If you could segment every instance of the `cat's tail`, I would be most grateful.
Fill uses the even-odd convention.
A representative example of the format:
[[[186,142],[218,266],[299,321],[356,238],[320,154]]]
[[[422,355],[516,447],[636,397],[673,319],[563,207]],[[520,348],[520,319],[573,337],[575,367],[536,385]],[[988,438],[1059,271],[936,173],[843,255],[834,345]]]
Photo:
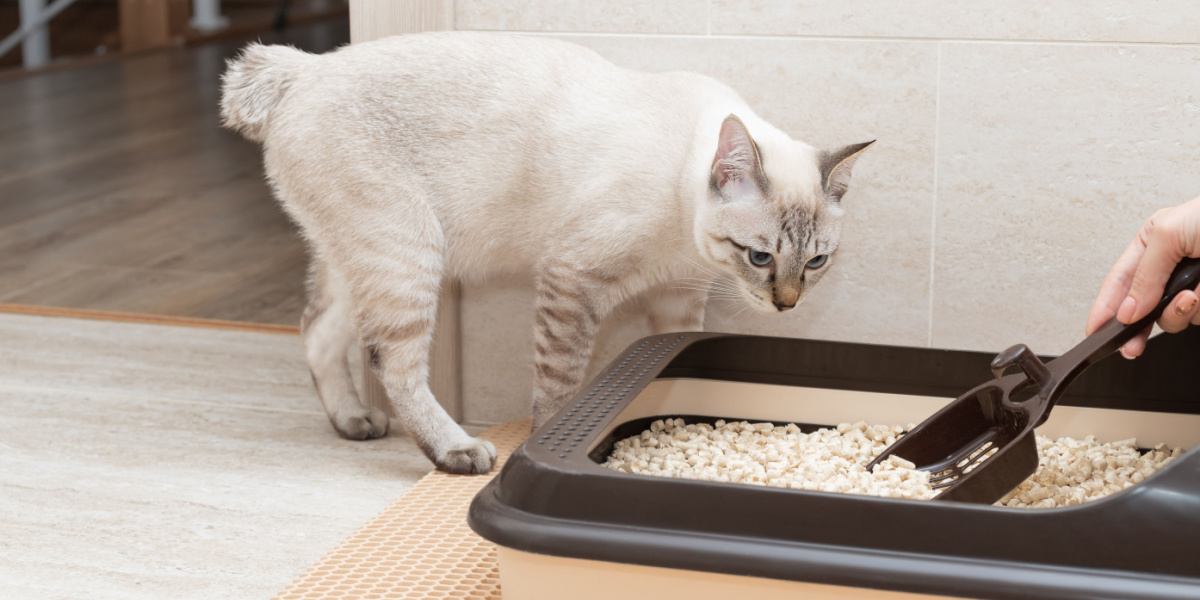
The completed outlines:
[[[227,68],[222,78],[221,116],[223,126],[240,132],[249,139],[260,142],[265,138],[267,124],[271,114],[293,81],[301,66],[311,55],[289,46],[252,43],[243,50],[239,56],[227,62]]]

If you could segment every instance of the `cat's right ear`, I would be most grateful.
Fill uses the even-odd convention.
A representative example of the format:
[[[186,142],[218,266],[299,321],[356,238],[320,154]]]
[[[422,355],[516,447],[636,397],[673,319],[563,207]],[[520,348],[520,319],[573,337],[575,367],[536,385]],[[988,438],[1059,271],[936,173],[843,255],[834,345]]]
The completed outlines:
[[[727,201],[733,201],[751,199],[760,199],[766,194],[767,180],[762,169],[758,148],[745,126],[737,116],[731,114],[722,122],[716,150],[711,169],[711,186]]]

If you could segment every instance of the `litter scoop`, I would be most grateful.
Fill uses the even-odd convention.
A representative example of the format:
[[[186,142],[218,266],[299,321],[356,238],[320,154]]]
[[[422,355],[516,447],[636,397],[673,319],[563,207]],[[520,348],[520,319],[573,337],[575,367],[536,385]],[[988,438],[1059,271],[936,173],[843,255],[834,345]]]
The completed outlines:
[[[1039,463],[1035,431],[1048,417],[1056,401],[1075,378],[1090,366],[1109,355],[1156,321],[1179,292],[1195,288],[1200,281],[1200,259],[1185,259],[1173,271],[1158,305],[1140,320],[1126,326],[1113,318],[1082,342],[1058,358],[1045,363],[1024,344],[1015,345],[997,355],[990,364],[994,379],[972,389],[956,399],[903,436],[868,464],[868,471],[892,456],[898,456],[915,464],[918,469],[930,472],[930,485],[939,492],[935,499],[992,504],[1000,500],[1036,471]],[[1014,365],[1019,371],[1005,374]]]

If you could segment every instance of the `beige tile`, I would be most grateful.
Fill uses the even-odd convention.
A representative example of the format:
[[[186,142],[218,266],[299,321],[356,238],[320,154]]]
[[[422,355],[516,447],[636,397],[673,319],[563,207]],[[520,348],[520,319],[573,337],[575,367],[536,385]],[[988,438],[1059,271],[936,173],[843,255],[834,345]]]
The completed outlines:
[[[462,384],[465,421],[472,423],[502,423],[529,417],[531,404],[533,345],[533,296],[531,279],[518,277],[497,278],[485,284],[469,284],[463,286],[460,306],[462,323]],[[619,309],[603,326],[589,370],[589,378],[636,339],[649,334],[648,324],[635,305]]]
[[[1155,42],[1178,43],[1200,43],[1200,6],[1192,0],[1165,0],[1149,4],[1141,0],[1101,0],[1084,3],[1031,0],[945,2],[937,0],[875,0],[871,2],[831,2],[820,0],[713,0],[711,7],[711,33],[823,36],[876,36],[914,38]]]
[[[917,345],[925,345],[928,337],[928,290],[935,111],[936,47],[924,43],[846,42],[776,39],[672,39],[636,37],[565,37],[591,47],[622,65],[649,70],[685,69],[709,74],[733,86],[765,118],[797,138],[825,148],[872,139],[879,140],[858,163],[846,203],[847,217],[837,263],[799,310],[781,315],[762,315],[727,306],[715,306],[708,321],[708,329],[804,337]]]
[[[485,284],[467,284],[462,286],[460,306],[461,316],[461,380],[465,421],[479,423],[497,423],[526,417],[530,414],[533,342],[532,336],[533,316],[533,293],[528,279],[513,277],[493,280]]]
[[[1156,208],[1190,199],[1200,191],[1200,47],[1054,46],[1029,44],[946,44],[943,53],[940,119],[933,343],[938,346],[994,350],[1024,341],[1039,352],[1058,353],[1080,339],[1087,310],[1105,272],[1145,218]]]
[[[0,514],[7,515],[0,523],[0,595],[11,598],[47,597],[138,598],[268,597],[399,495],[431,467],[409,439],[397,436],[365,444],[339,440],[318,415],[172,403],[130,396],[99,395],[84,391],[36,392],[0,389]]]
[[[398,434],[367,443],[343,441],[332,430],[313,397],[294,336],[10,315],[0,315],[0,546],[0,598],[266,598],[390,503],[431,467],[410,439]]]
[[[707,28],[707,0],[657,0],[653,2],[640,2],[636,0],[501,0],[457,0],[456,5],[456,28],[463,30],[492,30],[572,32],[705,33]]]

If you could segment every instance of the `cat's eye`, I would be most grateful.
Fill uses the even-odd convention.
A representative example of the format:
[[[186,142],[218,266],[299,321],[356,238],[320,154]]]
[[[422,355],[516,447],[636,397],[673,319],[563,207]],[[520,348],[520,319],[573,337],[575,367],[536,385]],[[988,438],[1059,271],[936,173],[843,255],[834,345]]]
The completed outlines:
[[[752,249],[748,250],[748,257],[751,264],[760,267],[765,267],[769,265],[773,262],[773,258],[772,254]]]
[[[806,268],[811,269],[818,269],[825,265],[828,259],[829,255],[819,255],[810,259],[806,264]]]

